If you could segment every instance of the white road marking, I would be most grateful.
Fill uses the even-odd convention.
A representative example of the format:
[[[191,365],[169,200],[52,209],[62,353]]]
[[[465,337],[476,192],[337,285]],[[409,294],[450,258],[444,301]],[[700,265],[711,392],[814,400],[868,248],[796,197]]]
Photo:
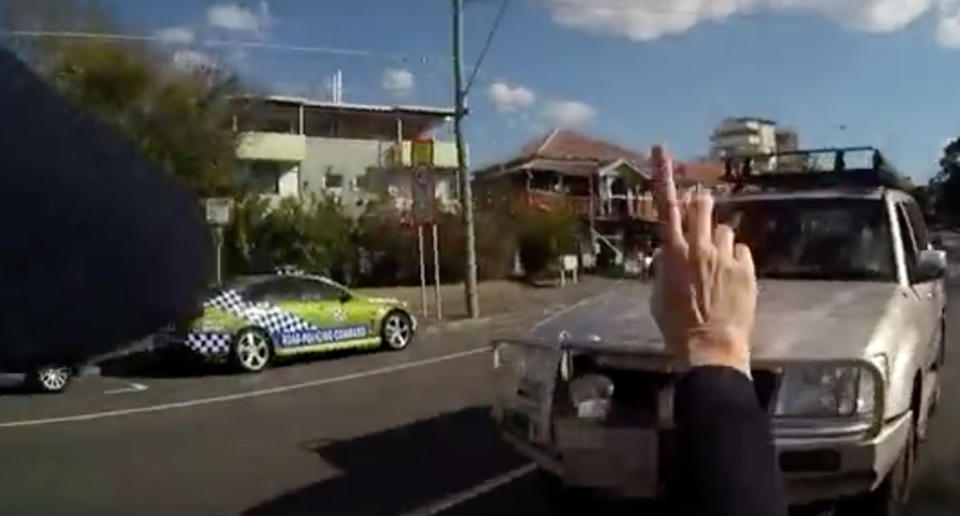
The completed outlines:
[[[473,487],[446,497],[406,513],[404,516],[432,516],[446,511],[456,506],[493,490],[503,485],[511,482],[532,472],[536,469],[536,463],[530,463],[487,480]],[[535,324],[530,328],[529,333],[533,332],[563,315],[595,301],[612,292],[622,283],[618,281],[613,287],[599,294],[583,299],[572,305],[563,308],[554,312]]]
[[[50,418],[14,421],[0,423],[0,429],[5,428],[25,427],[84,421],[164,411],[232,401],[251,398],[337,383],[440,363],[483,353],[490,353],[488,345],[483,347],[417,361],[394,365],[328,378],[314,380],[293,384],[226,395],[154,405]]]
[[[532,333],[544,325],[549,323],[561,316],[585,305],[595,301],[609,294],[619,286],[621,282],[617,281],[615,285],[606,291],[600,293],[583,299],[572,305],[563,308],[549,315],[531,327],[528,333]]]
[[[0,429],[35,426],[85,421],[164,411],[239,400],[286,392],[358,379],[449,361],[491,351],[487,346],[465,351],[402,364],[393,365],[335,377],[308,381],[287,385],[226,395],[138,407],[47,418],[0,422]],[[612,292],[615,286],[605,292],[589,297],[557,311],[535,324],[529,331],[531,332],[562,315]]]
[[[532,472],[536,469],[536,464],[530,463],[487,480],[480,484],[471,488],[451,495],[439,500],[405,513],[404,516],[432,516],[438,514],[495,489],[500,486],[513,481]]]
[[[115,394],[135,392],[139,392],[147,390],[149,387],[146,385],[138,383],[130,383],[127,387],[115,389],[104,391],[104,394]]]

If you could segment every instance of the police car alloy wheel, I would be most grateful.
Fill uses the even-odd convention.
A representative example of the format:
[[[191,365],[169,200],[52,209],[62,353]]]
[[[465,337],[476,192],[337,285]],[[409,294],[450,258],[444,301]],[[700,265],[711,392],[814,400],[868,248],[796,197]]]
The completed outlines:
[[[251,372],[255,372],[263,370],[268,364],[271,357],[272,345],[269,339],[265,333],[259,330],[253,329],[246,329],[239,331],[234,340],[234,355],[236,362],[241,369]]]
[[[413,335],[413,328],[411,318],[406,314],[400,311],[396,311],[389,314],[385,319],[383,323],[382,334],[383,341],[390,349],[399,350],[404,349],[409,343]]]
[[[71,374],[70,368],[61,366],[46,366],[35,370],[34,375],[33,382],[39,389],[45,392],[62,392],[69,382]]]

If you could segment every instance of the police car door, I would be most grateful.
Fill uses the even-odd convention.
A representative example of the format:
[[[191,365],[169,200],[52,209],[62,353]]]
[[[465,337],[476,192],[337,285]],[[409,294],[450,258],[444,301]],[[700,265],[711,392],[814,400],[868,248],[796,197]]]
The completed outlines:
[[[335,285],[317,279],[299,278],[300,286],[300,298],[299,314],[311,324],[319,329],[315,343],[330,343],[356,339],[366,336],[366,325],[352,320],[344,298],[344,291]]]

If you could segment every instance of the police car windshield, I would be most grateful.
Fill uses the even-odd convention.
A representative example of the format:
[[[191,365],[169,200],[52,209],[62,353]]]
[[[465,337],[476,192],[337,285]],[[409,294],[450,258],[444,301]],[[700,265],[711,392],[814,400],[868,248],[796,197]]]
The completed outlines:
[[[817,199],[789,199],[732,201],[718,206],[718,218],[735,228],[738,239],[749,246],[753,254],[758,276],[767,278],[896,281],[889,227],[882,200],[876,199],[834,198]]]

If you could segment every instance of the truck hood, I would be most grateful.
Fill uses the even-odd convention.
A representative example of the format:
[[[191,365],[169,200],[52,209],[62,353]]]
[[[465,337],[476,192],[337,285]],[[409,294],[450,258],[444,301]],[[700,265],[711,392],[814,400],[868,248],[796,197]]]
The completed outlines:
[[[863,282],[761,280],[753,339],[753,358],[762,360],[844,358],[860,356],[870,340],[892,297],[897,295],[898,285],[893,283]],[[558,316],[542,323],[531,332],[532,337],[556,342],[561,332],[566,332],[570,340],[635,346],[641,352],[663,352],[662,338],[649,310],[651,284],[631,282],[594,300],[577,305]]]

